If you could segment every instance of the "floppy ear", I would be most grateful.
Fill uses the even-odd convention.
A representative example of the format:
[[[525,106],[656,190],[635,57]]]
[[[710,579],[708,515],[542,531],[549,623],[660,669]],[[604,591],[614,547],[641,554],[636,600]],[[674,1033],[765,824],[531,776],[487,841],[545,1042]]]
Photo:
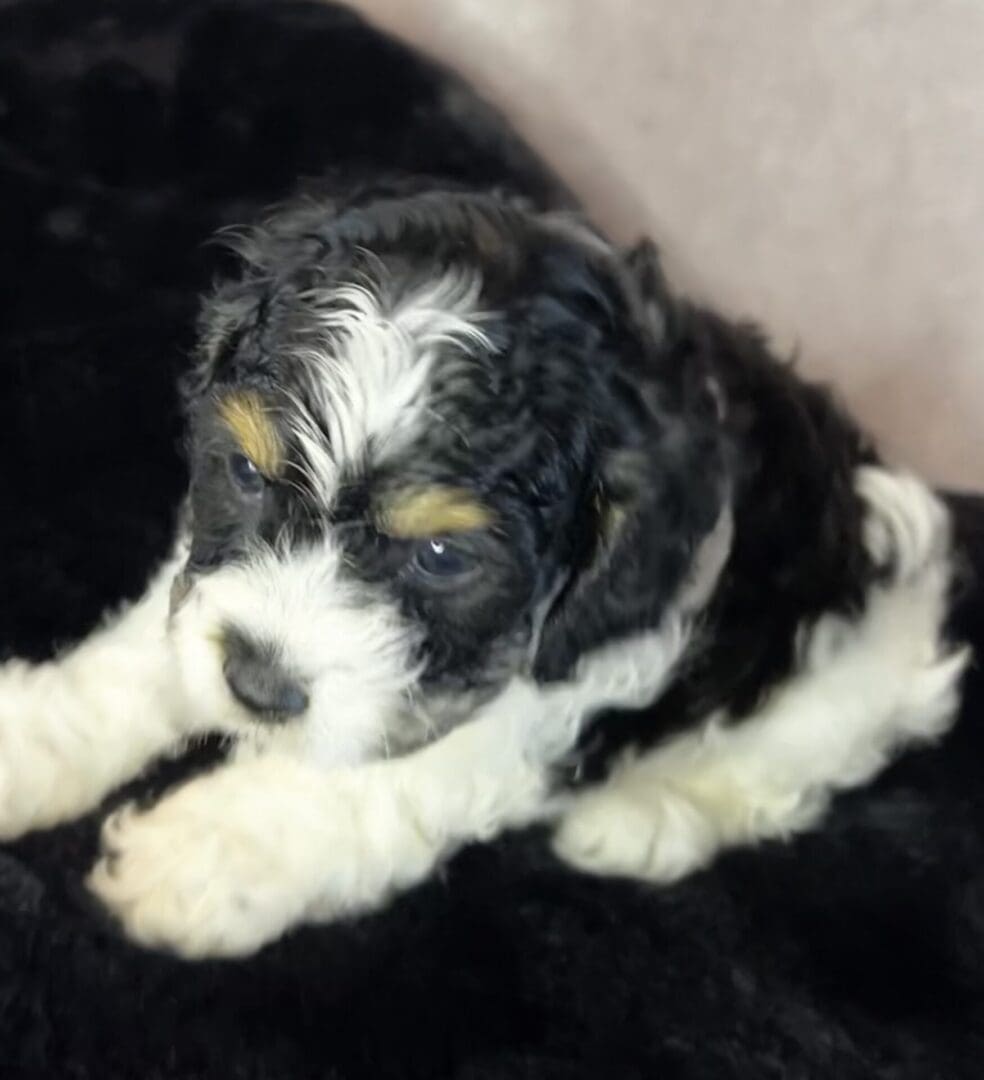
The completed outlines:
[[[623,336],[609,401],[619,401],[617,422],[608,424],[578,516],[568,527],[579,531],[574,564],[542,627],[533,666],[534,677],[543,681],[566,677],[584,652],[657,626],[683,593],[702,545],[721,519],[728,499],[725,438],[714,396],[708,389],[708,362],[702,342],[688,332],[688,310],[676,307],[666,287],[654,246],[646,241],[631,250],[621,263],[620,286],[628,292],[622,311],[637,325]]]

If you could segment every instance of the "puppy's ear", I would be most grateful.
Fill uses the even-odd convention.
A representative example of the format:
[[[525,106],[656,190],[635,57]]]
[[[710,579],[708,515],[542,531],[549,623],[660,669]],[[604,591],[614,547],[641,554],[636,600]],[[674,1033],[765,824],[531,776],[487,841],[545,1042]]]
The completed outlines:
[[[705,434],[682,433],[674,424],[673,429],[654,436],[648,447],[610,451],[600,472],[591,505],[582,516],[580,526],[584,533],[580,554],[543,624],[532,669],[534,677],[544,682],[569,677],[581,656],[600,647],[658,627],[675,608],[701,606],[708,596],[727,553],[729,519],[720,450]],[[719,532],[724,546],[702,559],[705,546]],[[714,574],[709,587],[706,578],[708,573]]]
[[[727,512],[728,490],[725,436],[713,395],[708,392],[708,361],[700,338],[687,331],[687,309],[677,309],[664,281],[654,245],[643,241],[624,258],[625,286],[630,292],[623,309],[637,323],[632,333],[625,334],[608,404],[615,412],[605,431],[576,521],[569,524],[577,539],[566,582],[542,625],[533,666],[533,676],[546,681],[569,676],[581,655],[603,645],[659,626],[665,615],[693,594],[691,583],[698,572],[707,577],[703,553]]]

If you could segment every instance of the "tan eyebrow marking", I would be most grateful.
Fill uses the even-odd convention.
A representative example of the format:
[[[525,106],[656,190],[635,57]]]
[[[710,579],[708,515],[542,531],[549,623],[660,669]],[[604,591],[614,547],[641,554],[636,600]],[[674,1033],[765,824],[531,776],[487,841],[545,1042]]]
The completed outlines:
[[[283,462],[283,449],[281,439],[269,414],[269,410],[257,393],[250,391],[232,393],[219,401],[218,410],[221,420],[234,436],[243,452],[264,475],[273,476],[279,472]]]
[[[433,487],[412,489],[399,493],[385,504],[377,522],[381,530],[388,535],[404,539],[419,539],[451,533],[470,531],[487,527],[493,520],[490,510],[464,489],[438,485]]]

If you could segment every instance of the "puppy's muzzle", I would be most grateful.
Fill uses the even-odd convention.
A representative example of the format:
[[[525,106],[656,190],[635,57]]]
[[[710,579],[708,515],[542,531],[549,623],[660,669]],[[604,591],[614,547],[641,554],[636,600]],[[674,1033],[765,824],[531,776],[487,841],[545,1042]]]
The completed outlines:
[[[302,682],[283,667],[273,650],[254,642],[239,630],[227,630],[224,635],[224,653],[223,673],[230,691],[235,699],[259,719],[276,722],[298,717],[308,709],[309,695]]]

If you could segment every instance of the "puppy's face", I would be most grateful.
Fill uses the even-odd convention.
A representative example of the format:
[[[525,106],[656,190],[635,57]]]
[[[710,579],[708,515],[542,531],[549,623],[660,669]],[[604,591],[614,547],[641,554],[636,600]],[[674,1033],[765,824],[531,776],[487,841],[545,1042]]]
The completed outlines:
[[[192,543],[188,567],[175,587],[171,631],[189,696],[219,726],[242,730],[286,725],[327,763],[350,763],[413,746],[463,718],[517,673],[564,675],[581,649],[609,637],[611,597],[590,600],[601,579],[623,580],[628,566],[612,566],[615,530],[632,533],[631,506],[656,404],[646,396],[675,397],[634,374],[654,348],[641,303],[605,245],[586,230],[484,198],[422,196],[341,210],[315,204],[284,212],[243,244],[243,276],[219,289],[205,310],[201,362],[191,403]],[[666,595],[686,568],[683,557],[662,567]],[[666,411],[663,436],[679,440],[679,418]]]

